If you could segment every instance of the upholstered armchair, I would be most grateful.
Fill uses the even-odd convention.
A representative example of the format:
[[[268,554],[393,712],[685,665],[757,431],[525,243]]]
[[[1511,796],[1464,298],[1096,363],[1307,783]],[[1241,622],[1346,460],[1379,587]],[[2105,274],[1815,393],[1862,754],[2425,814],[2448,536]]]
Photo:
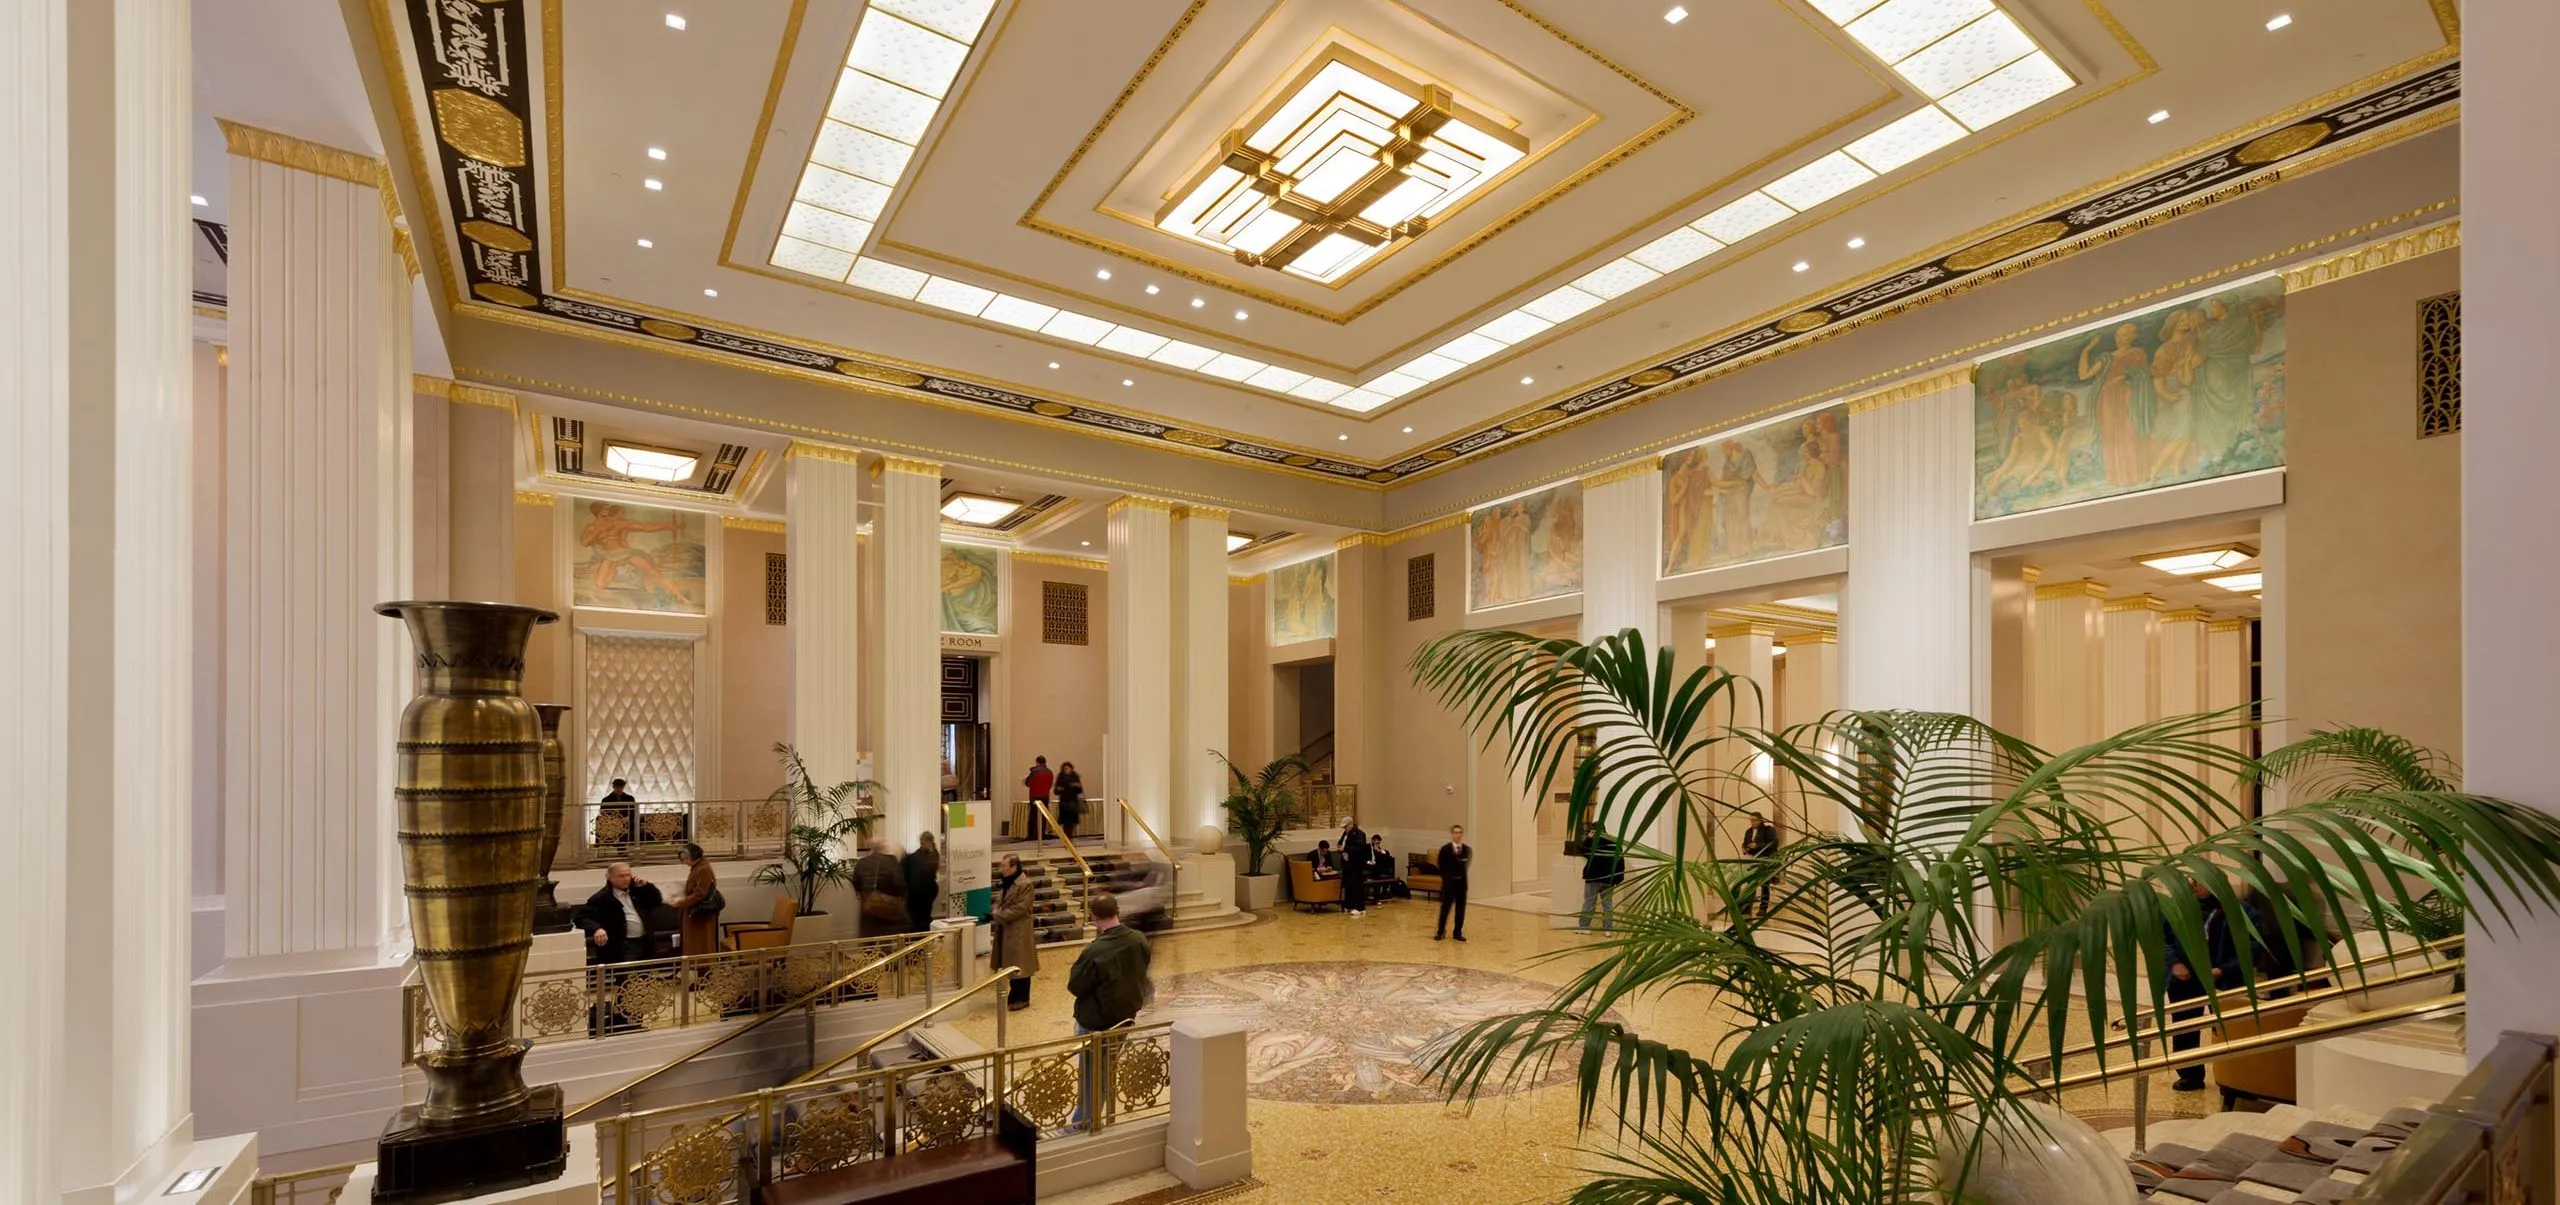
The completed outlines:
[[[770,920],[763,922],[735,922],[723,924],[723,949],[740,950],[782,948],[790,945],[797,914],[796,902],[786,895],[776,899]]]

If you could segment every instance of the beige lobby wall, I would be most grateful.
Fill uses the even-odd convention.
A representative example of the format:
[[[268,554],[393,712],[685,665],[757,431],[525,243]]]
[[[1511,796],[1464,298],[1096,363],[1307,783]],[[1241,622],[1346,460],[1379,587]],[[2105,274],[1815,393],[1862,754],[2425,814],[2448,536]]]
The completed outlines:
[[[1251,772],[1273,759],[1272,668],[1269,663],[1267,576],[1259,575],[1248,579],[1230,579],[1230,748],[1223,751],[1237,765]]]
[[[706,785],[721,799],[761,798],[783,783],[783,773],[771,746],[787,740],[790,691],[790,627],[767,623],[765,600],[766,555],[785,552],[786,538],[782,533],[727,527],[721,532],[721,595],[714,622],[720,667],[720,782]]]
[[[1363,801],[1373,823],[1401,829],[1435,830],[1466,821],[1471,740],[1460,717],[1415,682],[1409,666],[1414,653],[1429,640],[1464,626],[1465,529],[1458,527],[1386,545],[1379,584],[1383,597],[1371,601],[1372,613],[1382,618],[1384,663],[1377,667],[1377,686],[1386,722],[1385,777],[1376,794]],[[1421,555],[1433,555],[1437,605],[1432,619],[1408,620],[1406,592],[1408,561]],[[1497,777],[1479,785],[1489,789],[1486,802],[1507,798],[1507,786]]]
[[[2461,750],[2460,435],[2416,438],[2417,303],[2459,288],[2459,255],[2440,253],[2288,295],[2287,531],[2288,697],[2270,701],[2298,734],[2323,726],[2372,724],[2458,756]]]
[[[573,697],[569,676],[568,615],[559,589],[563,576],[555,548],[554,503],[529,504],[518,497],[514,527],[516,602],[561,613],[562,621],[536,628],[528,645],[525,692],[533,702],[569,702]]]
[[[1005,651],[994,663],[1009,687],[1011,736],[1005,743],[1016,765],[994,767],[999,799],[1020,799],[1019,781],[1034,756],[1047,756],[1052,767],[1074,761],[1087,786],[1089,807],[1108,808],[1115,788],[1109,781],[1104,752],[1108,713],[1108,636],[1109,574],[1103,570],[1029,560],[1014,557],[1004,620]],[[1042,583],[1055,581],[1087,586],[1089,643],[1081,646],[1042,643]]]

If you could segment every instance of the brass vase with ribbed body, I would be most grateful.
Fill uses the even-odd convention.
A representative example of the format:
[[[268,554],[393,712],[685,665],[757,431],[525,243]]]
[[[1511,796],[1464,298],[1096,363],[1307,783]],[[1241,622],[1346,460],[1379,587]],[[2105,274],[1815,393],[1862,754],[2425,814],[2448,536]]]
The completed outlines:
[[[542,927],[543,910],[564,911],[556,902],[556,883],[551,874],[562,841],[566,791],[565,747],[562,732],[563,716],[572,709],[562,704],[535,704],[541,729],[541,757],[544,780],[544,807],[542,821],[542,841],[538,864],[542,880],[537,899],[537,929]]]
[[[420,1057],[428,1086],[417,1117],[429,1127],[472,1124],[522,1109],[529,1098],[520,1067],[528,1044],[510,1036],[510,1014],[531,946],[533,900],[543,877],[545,794],[542,727],[534,706],[521,696],[525,649],[534,626],[556,621],[556,614],[535,608],[491,603],[404,601],[379,605],[377,612],[404,621],[417,652],[420,688],[399,719],[395,793],[409,917],[426,994],[443,1031],[441,1046]]]

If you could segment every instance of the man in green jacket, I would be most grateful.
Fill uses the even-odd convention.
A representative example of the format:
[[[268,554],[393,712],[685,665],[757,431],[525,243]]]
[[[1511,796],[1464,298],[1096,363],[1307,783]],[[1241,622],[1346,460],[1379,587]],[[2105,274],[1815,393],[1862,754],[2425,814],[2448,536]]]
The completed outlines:
[[[1094,892],[1087,901],[1096,936],[1077,957],[1071,969],[1068,989],[1074,1000],[1073,1013],[1078,1035],[1097,1033],[1133,1020],[1145,1002],[1151,953],[1146,937],[1120,922],[1118,899],[1108,892]],[[1104,1088],[1094,1080],[1088,1057],[1079,1054],[1079,1078],[1097,1097]],[[1083,1130],[1087,1119],[1081,1092],[1079,1106],[1069,1123],[1069,1130]]]

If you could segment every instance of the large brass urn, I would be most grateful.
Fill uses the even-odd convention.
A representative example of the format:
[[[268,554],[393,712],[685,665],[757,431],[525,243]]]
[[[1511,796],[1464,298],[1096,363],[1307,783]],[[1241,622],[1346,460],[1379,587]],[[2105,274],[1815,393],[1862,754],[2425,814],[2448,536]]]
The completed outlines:
[[[533,628],[558,618],[547,610],[493,603],[402,601],[375,608],[405,624],[416,650],[420,690],[401,715],[397,737],[396,801],[409,918],[425,993],[443,1032],[440,1046],[419,1056],[426,1083],[425,1101],[398,1114],[384,1136],[381,1189],[414,1202],[448,1199],[460,1188],[479,1190],[556,1175],[564,1157],[557,1085],[529,1092],[521,1072],[528,1044],[510,1036],[510,1015],[531,947],[533,898],[544,877],[541,862],[546,807],[542,730],[535,708],[521,696],[525,649]]]

